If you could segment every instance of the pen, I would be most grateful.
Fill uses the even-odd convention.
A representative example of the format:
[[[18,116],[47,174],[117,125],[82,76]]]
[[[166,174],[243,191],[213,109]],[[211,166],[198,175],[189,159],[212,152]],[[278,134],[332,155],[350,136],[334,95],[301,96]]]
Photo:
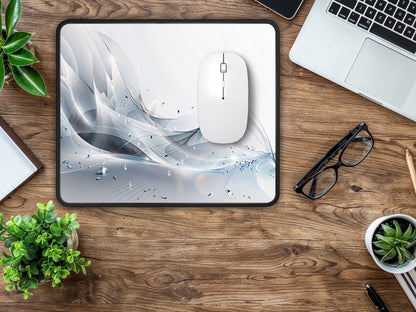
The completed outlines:
[[[416,192],[416,173],[415,166],[413,160],[413,158],[408,148],[406,146],[406,159],[409,169],[411,177],[411,178],[415,192]]]
[[[388,310],[381,299],[375,291],[370,285],[367,285],[365,289],[369,298],[379,311],[384,312],[388,312]]]

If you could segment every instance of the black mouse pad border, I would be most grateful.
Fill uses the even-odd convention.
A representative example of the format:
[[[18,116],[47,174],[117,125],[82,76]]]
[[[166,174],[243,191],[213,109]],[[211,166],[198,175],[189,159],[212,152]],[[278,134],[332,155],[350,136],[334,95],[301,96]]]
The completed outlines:
[[[56,107],[56,180],[56,194],[59,202],[66,206],[127,206],[150,207],[179,206],[195,207],[198,206],[209,206],[248,207],[253,206],[257,207],[274,205],[277,201],[279,196],[280,182],[280,83],[280,47],[279,38],[280,40],[279,30],[276,24],[269,20],[68,20],[63,22],[58,26],[56,36],[57,51],[56,58],[56,84],[57,88]],[[275,29],[276,41],[275,53],[276,57],[275,81],[276,99],[276,114],[275,119],[276,123],[275,127],[276,131],[275,152],[275,196],[270,202],[170,202],[159,202],[155,203],[149,202],[101,202],[98,197],[96,203],[86,202],[65,201],[61,194],[61,166],[69,166],[61,158],[61,142],[62,138],[61,131],[61,53],[61,31],[64,26],[70,24],[100,24],[105,24],[234,24],[270,24]],[[153,191],[149,187],[149,192]]]

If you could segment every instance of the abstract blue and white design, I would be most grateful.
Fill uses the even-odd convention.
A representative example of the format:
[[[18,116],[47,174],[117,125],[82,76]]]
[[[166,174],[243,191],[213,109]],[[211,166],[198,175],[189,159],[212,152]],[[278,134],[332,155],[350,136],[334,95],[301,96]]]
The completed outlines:
[[[198,204],[221,203],[267,203],[275,199],[276,179],[276,163],[275,144],[270,141],[260,121],[251,113],[246,133],[243,139],[236,143],[228,145],[220,145],[209,143],[202,137],[197,124],[197,103],[181,99],[181,90],[167,90],[171,94],[175,94],[176,101],[164,101],[163,90],[155,90],[142,86],[147,77],[131,60],[131,56],[111,37],[100,30],[100,25],[74,25],[68,24],[61,31],[60,82],[60,196],[66,203],[192,203]],[[181,72],[171,73],[181,80]],[[149,54],[135,57],[150,58]],[[140,42],[140,36],[133,39]],[[144,63],[153,63],[150,59]]]

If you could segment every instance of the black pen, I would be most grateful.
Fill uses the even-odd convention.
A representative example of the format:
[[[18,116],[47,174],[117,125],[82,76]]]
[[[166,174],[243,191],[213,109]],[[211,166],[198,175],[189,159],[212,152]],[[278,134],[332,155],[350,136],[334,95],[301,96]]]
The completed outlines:
[[[369,285],[367,285],[365,290],[366,290],[368,296],[372,302],[376,307],[379,310],[377,311],[388,312],[388,310],[381,299],[373,288]]]

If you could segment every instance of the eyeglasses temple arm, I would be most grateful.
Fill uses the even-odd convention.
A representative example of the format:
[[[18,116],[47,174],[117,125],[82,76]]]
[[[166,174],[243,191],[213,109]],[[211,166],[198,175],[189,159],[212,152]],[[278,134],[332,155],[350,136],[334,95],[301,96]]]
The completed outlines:
[[[315,164],[299,182],[295,185],[295,191],[300,192],[301,186],[305,180],[309,179],[311,173],[313,175],[319,171],[333,158],[343,149],[346,143],[350,141],[351,137],[354,137],[365,125],[365,123],[361,123],[353,129],[349,131],[347,135],[331,148],[322,159]],[[311,188],[311,192],[314,191],[316,182]],[[313,182],[315,182],[315,178],[314,180]]]

